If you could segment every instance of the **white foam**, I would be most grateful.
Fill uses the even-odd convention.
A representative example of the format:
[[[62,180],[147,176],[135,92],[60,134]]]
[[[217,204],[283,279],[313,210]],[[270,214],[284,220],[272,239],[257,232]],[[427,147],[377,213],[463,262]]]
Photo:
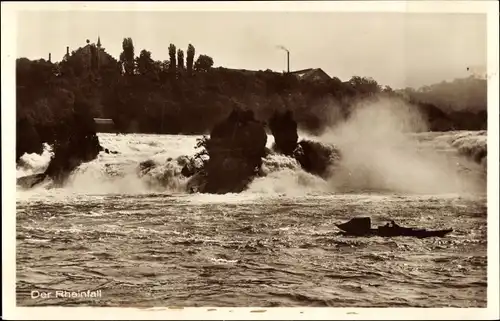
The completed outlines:
[[[18,165],[16,169],[16,177],[18,178],[24,176],[35,174],[43,172],[47,168],[51,158],[53,154],[51,146],[45,143],[43,146],[43,150],[42,154],[30,153],[26,153],[20,157]]]
[[[330,181],[332,188],[337,191],[350,190],[384,190],[407,193],[443,193],[470,192],[484,189],[484,182],[469,175],[464,175],[464,166],[473,171],[478,170],[472,163],[457,159],[456,154],[437,152],[436,141],[440,145],[441,141],[436,139],[436,135],[425,131],[427,125],[415,107],[398,100],[380,100],[382,101],[361,106],[353,114],[349,120],[332,129],[319,138],[322,142],[337,144],[342,154],[342,161]],[[427,147],[423,146],[420,140],[427,141]],[[450,135],[463,135],[454,133]]]
[[[464,131],[441,133],[424,132],[416,134],[409,133],[408,129],[424,126],[414,114],[408,113],[404,106],[385,102],[367,107],[353,116],[350,121],[339,125],[320,137],[300,133],[301,138],[337,145],[342,152],[342,160],[333,177],[327,181],[305,172],[295,159],[281,155],[271,154],[263,160],[263,172],[267,176],[256,178],[245,192],[238,194],[214,195],[188,195],[188,202],[231,202],[254,201],[260,198],[326,194],[338,192],[362,192],[368,189],[420,194],[469,192],[481,184],[463,173],[466,172],[476,177],[478,164],[465,160],[467,156],[460,156],[457,151],[470,155],[486,148],[486,131]],[[181,155],[193,156],[196,152],[196,140],[202,136],[134,134],[98,134],[100,142],[104,148],[119,154],[101,152],[95,160],[81,165],[70,177],[64,189],[47,189],[51,183],[46,183],[28,191],[17,191],[18,198],[47,197],[74,193],[93,195],[101,194],[184,193],[187,179],[180,174],[181,167],[176,160]],[[23,165],[18,167],[17,177],[44,171],[51,157],[50,147],[46,145],[42,154],[25,154],[22,158]],[[150,159],[157,165],[144,175],[139,175],[139,163]],[[271,147],[275,139],[269,134],[266,146]],[[458,160],[463,172],[457,170]]]
[[[318,177],[308,173],[303,170],[297,161],[293,158],[282,155],[273,154],[266,157],[263,161],[263,171],[267,176],[257,178],[251,183],[246,193],[289,195],[305,195],[313,193],[324,192],[327,190],[326,181]]]

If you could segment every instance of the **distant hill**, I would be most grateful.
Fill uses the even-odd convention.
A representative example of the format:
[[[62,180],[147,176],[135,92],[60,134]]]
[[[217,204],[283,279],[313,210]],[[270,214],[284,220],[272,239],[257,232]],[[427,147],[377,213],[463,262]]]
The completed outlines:
[[[407,88],[402,90],[398,90],[398,92],[405,94],[414,99],[420,101],[438,106],[444,111],[448,113],[458,111],[463,112],[467,111],[472,112],[479,112],[487,109],[487,80],[471,76],[467,78],[456,79],[450,82],[444,82],[422,87],[416,90],[412,88]]]
[[[487,123],[487,80],[471,76],[467,78],[456,79],[450,82],[443,82],[419,88],[418,89],[408,88],[396,91],[399,94],[407,98],[411,101],[423,104],[435,106],[445,113],[450,123],[449,125],[450,129],[477,130],[482,130],[486,129]]]

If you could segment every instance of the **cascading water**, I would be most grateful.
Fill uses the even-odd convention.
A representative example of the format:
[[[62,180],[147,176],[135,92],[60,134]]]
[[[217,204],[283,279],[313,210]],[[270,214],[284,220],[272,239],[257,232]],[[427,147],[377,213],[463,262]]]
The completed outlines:
[[[485,172],[486,132],[402,133],[381,123],[379,127],[361,122],[363,126],[352,125],[329,132],[320,137],[300,137],[338,146],[342,156],[331,177],[324,179],[304,171],[294,158],[272,153],[263,160],[262,176],[256,178],[243,193],[219,195],[185,193],[187,179],[182,174],[179,156],[194,156],[197,136],[99,134],[100,145],[118,154],[101,152],[96,160],[80,165],[63,188],[50,188],[50,181],[30,190],[17,190],[17,305],[36,305],[40,303],[29,296],[31,290],[43,287],[44,291],[102,289],[103,298],[79,303],[100,306],[360,306],[486,307],[486,217]],[[382,238],[350,238],[337,235],[335,224],[359,215],[372,217],[372,224],[380,225],[387,220],[396,220],[400,225],[432,229],[453,228],[454,232],[442,239]],[[50,149],[47,145],[42,155],[24,155],[17,171],[17,177],[43,171],[50,159]],[[76,302],[63,298],[49,298],[43,304],[68,305]],[[269,136],[267,146],[272,147],[273,137]]]
[[[273,153],[264,159],[262,171],[265,176],[257,178],[250,186],[247,192],[270,193],[315,193],[353,190],[357,188],[376,190],[410,191],[426,193],[435,192],[425,184],[419,192],[416,185],[420,178],[411,176],[413,171],[419,176],[421,171],[426,171],[428,185],[436,185],[429,176],[438,177],[447,177],[447,186],[442,188],[442,192],[453,192],[462,191],[467,188],[477,190],[478,186],[477,182],[484,180],[484,174],[480,171],[486,169],[486,131],[471,132],[459,131],[446,133],[425,133],[409,135],[411,142],[419,147],[417,151],[405,152],[404,145],[396,146],[379,143],[363,150],[356,147],[355,143],[364,144],[360,139],[341,144],[348,152],[344,153],[345,163],[341,162],[330,180],[326,180],[305,172],[294,158]],[[183,193],[188,179],[181,174],[182,167],[179,158],[183,156],[193,156],[196,152],[196,140],[202,136],[148,135],[136,134],[122,135],[110,134],[98,134],[102,146],[117,153],[109,153],[101,152],[96,160],[83,164],[73,172],[65,188],[76,192],[100,194],[113,193],[147,193],[154,192]],[[43,154],[27,154],[23,156],[17,169],[17,177],[42,172],[48,165],[51,155],[51,147],[46,145]],[[141,173],[139,166],[143,161],[152,161],[156,166],[145,173]],[[328,142],[336,137],[327,134],[323,137],[306,137],[313,140]],[[387,183],[388,179],[398,179],[402,175],[408,178],[408,182]],[[374,175],[384,175],[386,182],[377,181]],[[267,147],[272,148],[273,137],[269,134]],[[397,161],[399,170],[391,163]],[[356,165],[350,159],[356,159]]]

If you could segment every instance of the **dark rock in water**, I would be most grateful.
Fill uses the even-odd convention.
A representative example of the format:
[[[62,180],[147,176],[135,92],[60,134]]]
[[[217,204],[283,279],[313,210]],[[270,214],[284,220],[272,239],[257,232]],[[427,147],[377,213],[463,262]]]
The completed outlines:
[[[207,177],[206,192],[219,194],[232,193],[239,193],[245,190],[248,185],[258,173],[259,164],[242,158],[232,157],[220,158],[215,161],[209,161],[207,168]]]
[[[276,151],[284,154],[285,155],[292,156],[294,151],[297,146],[298,137],[297,126],[297,122],[294,120],[292,112],[288,110],[284,113],[276,112],[273,116],[269,121],[269,126],[275,141],[275,147]]]
[[[191,164],[187,164],[182,167],[181,174],[186,177],[190,177],[194,175],[197,171],[197,169],[193,166]]]
[[[21,187],[26,189],[31,188],[36,185],[39,184],[44,181],[47,176],[45,173],[38,173],[40,174],[35,174],[22,177],[21,177],[17,179],[17,184]]]
[[[275,142],[274,147],[276,151],[282,154],[295,157],[305,171],[325,178],[329,175],[329,169],[340,159],[340,152],[333,146],[328,146],[320,143],[307,140],[303,140],[298,143],[297,123],[293,118],[291,110],[284,113],[275,113],[269,122],[269,126],[274,137]]]
[[[338,162],[340,158],[340,151],[334,146],[325,145],[321,143],[308,140],[303,140],[298,143],[298,147],[294,152],[295,157],[305,171],[325,178],[330,174],[330,168]]]
[[[398,225],[393,221],[383,226],[373,229],[371,227],[371,221],[370,217],[357,217],[359,218],[354,218],[345,223],[337,224],[337,227],[342,230],[344,235],[357,236],[369,236],[392,237],[404,236],[421,238],[434,237],[443,237],[453,231],[453,229],[435,230],[418,229],[412,228],[402,227]]]
[[[256,175],[262,164],[262,159],[266,154],[267,135],[263,124],[254,119],[253,112],[239,109],[234,109],[228,118],[214,127],[212,131],[209,139],[204,142],[204,146],[209,157],[208,161],[200,172],[189,182],[188,187],[189,191],[195,190],[200,192],[221,194],[228,193],[235,193],[243,191]]]
[[[104,149],[103,149],[106,154],[119,154],[119,152],[117,151],[110,150],[106,148]]]
[[[191,177],[187,184],[187,191],[190,193],[195,193],[202,192],[206,191],[207,178],[206,173],[205,171],[200,171],[191,176]]]
[[[141,176],[146,174],[157,165],[156,164],[153,160],[148,160],[141,162],[139,165],[139,175]]]
[[[95,129],[95,124],[92,117],[77,112],[64,122],[58,125],[56,131],[56,138],[53,147],[53,155],[47,168],[43,174],[47,177],[53,180],[56,185],[62,185],[73,170],[77,168],[81,163],[92,161],[103,149],[99,142]],[[29,179],[23,180],[20,182],[29,181]]]
[[[43,150],[43,145],[39,135],[35,127],[31,121],[27,118],[22,118],[17,121],[16,126],[16,162],[19,161],[20,157],[26,153],[34,153],[41,154]]]
[[[90,135],[72,137],[62,142],[56,142],[54,149],[54,156],[51,160],[45,173],[57,183],[63,183],[70,173],[80,165],[85,162],[89,162],[96,158],[100,151],[100,148],[97,136],[94,134],[88,134]]]
[[[197,173],[197,172],[201,170],[201,166],[199,166],[196,162],[194,158],[186,156],[181,156],[177,159],[177,163],[182,167],[181,172],[182,175],[186,177],[190,177]]]

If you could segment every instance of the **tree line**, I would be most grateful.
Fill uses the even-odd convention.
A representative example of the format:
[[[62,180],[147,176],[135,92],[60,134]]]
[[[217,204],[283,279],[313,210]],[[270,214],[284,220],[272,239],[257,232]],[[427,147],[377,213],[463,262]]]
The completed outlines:
[[[396,91],[387,86],[382,86],[369,77],[353,76],[349,81],[342,81],[336,77],[323,81],[309,81],[299,79],[292,74],[273,72],[269,70],[253,72],[214,67],[214,60],[208,55],[200,54],[196,57],[195,47],[190,43],[185,52],[171,43],[168,48],[169,60],[154,60],[150,51],[142,49],[137,56],[132,38],[124,38],[122,44],[122,51],[117,59],[92,44],[68,54],[59,62],[19,58],[16,63],[17,107],[17,137],[19,148],[18,153],[40,151],[42,142],[53,142],[61,132],[70,133],[69,122],[64,121],[77,114],[81,117],[113,118],[118,131],[167,134],[201,134],[209,132],[215,124],[226,118],[235,106],[252,110],[258,120],[267,122],[276,111],[291,110],[300,129],[314,133],[319,133],[336,122],[349,116],[352,107],[357,100],[385,96],[397,96],[417,104],[424,104],[434,117],[443,117],[449,120],[449,128],[432,128],[436,130],[461,129],[483,129],[485,125],[486,95],[486,80],[470,78],[427,88]],[[478,119],[473,125],[467,124],[474,116]],[[468,99],[462,98],[469,93]]]

